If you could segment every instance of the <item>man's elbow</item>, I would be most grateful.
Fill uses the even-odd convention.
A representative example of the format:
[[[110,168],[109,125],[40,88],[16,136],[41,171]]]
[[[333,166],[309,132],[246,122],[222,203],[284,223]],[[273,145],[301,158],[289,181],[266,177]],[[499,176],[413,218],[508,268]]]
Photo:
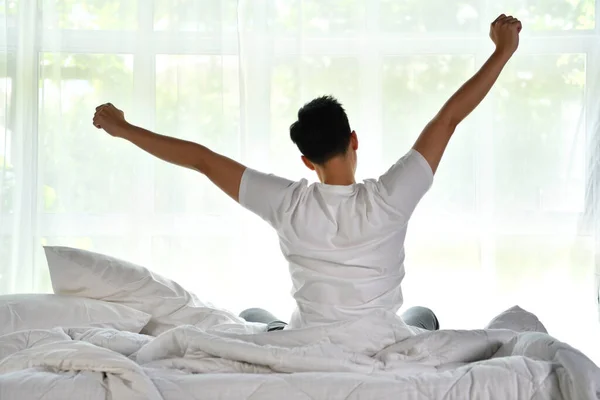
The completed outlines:
[[[210,173],[209,168],[210,168],[206,161],[202,159],[198,159],[200,160],[194,160],[194,162],[188,168],[192,169],[204,175],[208,175]]]
[[[442,109],[436,116],[434,120],[437,126],[442,128],[445,131],[454,132],[459,123],[462,121],[457,115],[450,110]]]
[[[210,159],[213,152],[201,145],[196,145],[195,149],[190,155],[190,161],[187,167],[203,174],[206,175],[210,173],[210,168],[211,164]]]

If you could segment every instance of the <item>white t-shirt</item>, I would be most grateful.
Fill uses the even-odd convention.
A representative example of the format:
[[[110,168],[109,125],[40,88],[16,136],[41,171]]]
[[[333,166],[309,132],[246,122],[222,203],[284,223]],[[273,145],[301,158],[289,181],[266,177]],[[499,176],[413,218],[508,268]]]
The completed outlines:
[[[292,294],[298,306],[290,322],[290,328],[308,327],[363,317],[376,310],[397,313],[403,302],[401,283],[404,277],[404,242],[409,219],[418,203],[431,186],[433,179],[432,169],[420,153],[412,149],[377,180],[372,179],[346,186],[317,183],[309,184],[305,179],[295,182],[274,175],[262,173],[248,168],[243,174],[239,196],[240,204],[265,220],[277,231],[282,252],[288,262],[293,284]]]

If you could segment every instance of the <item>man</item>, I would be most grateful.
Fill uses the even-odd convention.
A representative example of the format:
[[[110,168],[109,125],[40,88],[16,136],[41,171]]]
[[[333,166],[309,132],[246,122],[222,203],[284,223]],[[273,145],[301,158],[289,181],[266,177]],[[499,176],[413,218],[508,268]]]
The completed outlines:
[[[109,103],[98,107],[93,120],[94,125],[114,136],[124,138],[160,159],[201,172],[233,199],[268,222],[278,233],[282,251],[289,264],[297,308],[290,323],[293,328],[314,326],[377,314],[395,316],[403,301],[400,285],[404,276],[404,241],[410,217],[420,200],[428,190],[446,147],[458,124],[473,111],[488,93],[506,64],[518,47],[521,24],[516,18],[502,14],[491,24],[490,36],[496,46],[495,51],[477,73],[450,98],[424,129],[411,150],[378,179],[355,183],[358,143],[357,133],[351,130],[344,108],[333,97],[323,97],[313,100],[300,109],[297,121],[290,126],[290,136],[302,154],[301,159],[308,168],[316,172],[320,182],[309,185],[306,180],[296,182],[250,169],[201,145],[153,133],[127,123],[122,112]],[[402,317],[406,323],[430,330],[440,328],[432,311],[422,308],[414,308]],[[281,329],[285,325],[263,310],[252,309],[242,313],[243,318],[256,322],[271,322],[269,330]]]

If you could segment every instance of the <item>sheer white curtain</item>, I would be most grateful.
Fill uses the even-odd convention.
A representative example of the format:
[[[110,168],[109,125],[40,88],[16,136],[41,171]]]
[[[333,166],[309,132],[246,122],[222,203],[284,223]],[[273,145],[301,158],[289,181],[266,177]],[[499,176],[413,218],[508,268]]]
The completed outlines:
[[[598,338],[598,209],[600,62],[599,5],[593,0],[120,0],[2,0],[0,10],[0,293],[51,291],[41,244],[66,245],[94,250],[139,262],[180,282],[201,297],[234,311],[261,305],[285,319],[293,307],[286,264],[280,255],[276,236],[261,220],[245,212],[199,175],[155,160],[127,143],[110,137],[90,125],[95,105],[109,101],[124,109],[133,123],[167,134],[197,141],[255,168],[293,178],[313,178],[301,163],[287,132],[299,106],[317,95],[334,94],[346,105],[352,125],[359,135],[359,178],[375,177],[406,152],[422,128],[449,95],[480,66],[493,49],[487,35],[489,22],[502,12],[517,15],[525,24],[521,47],[486,101],[458,130],[440,167],[433,189],[419,207],[408,232],[405,290],[406,306],[421,304],[434,308],[446,328],[477,328],[502,309],[518,304],[538,314],[553,334],[594,356]]]

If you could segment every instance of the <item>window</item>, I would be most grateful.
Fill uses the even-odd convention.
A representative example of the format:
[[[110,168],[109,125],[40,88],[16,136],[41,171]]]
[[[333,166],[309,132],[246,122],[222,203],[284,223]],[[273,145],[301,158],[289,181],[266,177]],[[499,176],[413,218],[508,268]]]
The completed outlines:
[[[521,46],[487,99],[458,130],[439,169],[433,189],[419,207],[408,231],[405,290],[406,305],[424,304],[435,309],[446,327],[481,328],[494,313],[517,303],[536,312],[557,337],[583,345],[593,340],[567,328],[575,321],[588,320],[585,332],[593,332],[597,319],[597,288],[594,294],[597,232],[589,207],[598,183],[596,161],[597,115],[591,105],[600,90],[595,74],[600,68],[600,28],[595,0],[426,0],[274,0],[269,2],[192,0],[116,1],[77,0],[41,1],[36,11],[26,0],[0,2],[0,108],[0,292],[51,290],[40,243],[70,245],[107,253],[141,263],[178,280],[202,297],[235,311],[260,305],[285,318],[292,309],[287,271],[274,234],[257,218],[248,215],[201,176],[154,160],[128,144],[97,131],[90,125],[94,106],[110,101],[125,109],[132,122],[171,135],[197,141],[257,168],[294,178],[309,177],[289,139],[288,128],[301,104],[317,95],[334,94],[344,103],[360,140],[359,178],[375,177],[406,152],[428,120],[458,86],[476,71],[492,50],[487,34],[491,19],[504,11],[519,16],[525,24]]]

